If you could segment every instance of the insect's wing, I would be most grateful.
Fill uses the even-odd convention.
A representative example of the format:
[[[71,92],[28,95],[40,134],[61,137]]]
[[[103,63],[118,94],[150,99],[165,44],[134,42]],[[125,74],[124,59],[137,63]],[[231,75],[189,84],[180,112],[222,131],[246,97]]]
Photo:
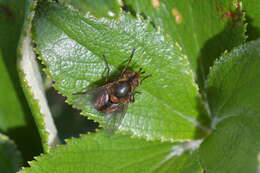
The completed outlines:
[[[92,89],[83,93],[79,93],[75,94],[73,101],[73,106],[78,109],[82,110],[85,115],[91,115],[95,120],[99,120],[103,125],[104,123],[105,129],[115,131],[119,128],[125,115],[127,110],[128,104],[120,104],[118,110],[112,113],[108,114],[99,112],[100,111],[96,110],[94,105],[96,101],[96,98],[103,94],[107,94],[107,89],[108,85],[104,85],[104,86],[98,88]]]
[[[107,125],[106,129],[110,130],[115,131],[119,129],[126,114],[128,106],[128,104],[121,104],[119,109],[115,112],[111,113],[113,114],[107,115],[106,114],[105,120]]]
[[[79,93],[74,94],[73,97],[74,97],[72,103],[74,107],[83,111],[84,113],[89,114],[95,116],[99,116],[102,114],[96,110],[94,104],[95,106],[96,99],[99,95],[104,94],[107,92],[106,85],[104,85],[104,86],[93,89],[91,89],[85,92]]]

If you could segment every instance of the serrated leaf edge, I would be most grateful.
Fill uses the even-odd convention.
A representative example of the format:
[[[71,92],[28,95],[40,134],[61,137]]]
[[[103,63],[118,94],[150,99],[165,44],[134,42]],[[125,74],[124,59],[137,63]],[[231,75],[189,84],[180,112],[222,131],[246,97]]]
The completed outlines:
[[[30,33],[31,27],[31,23],[33,19],[35,13],[35,9],[37,5],[37,1],[31,1],[30,4],[29,13],[25,20],[22,33],[20,38],[18,47],[17,51],[18,57],[19,57],[17,66],[19,75],[20,81],[22,85],[25,95],[30,107],[32,110],[34,117],[36,123],[41,137],[43,147],[45,152],[48,152],[50,149],[50,147],[56,145],[57,142],[58,144],[57,132],[51,116],[51,114],[46,101],[44,94],[42,98],[37,98],[37,92],[33,92],[33,88],[29,85],[30,81],[28,77],[28,72],[27,74],[25,69],[23,69],[23,64],[25,60],[24,57],[24,53],[23,51],[26,46],[28,49],[32,49],[31,42],[31,37]],[[46,111],[41,111],[42,104],[41,106],[39,99],[44,101],[42,102],[45,103],[45,107]],[[36,62],[33,62],[37,72],[39,73],[39,70]],[[46,126],[47,121],[52,124],[51,125],[51,131],[47,125]],[[28,50],[28,52],[32,54],[31,55],[35,56],[32,50]],[[40,76],[40,74],[38,74],[38,80],[42,80]],[[33,74],[36,79],[37,77]],[[50,120],[46,120],[46,119],[46,118]]]

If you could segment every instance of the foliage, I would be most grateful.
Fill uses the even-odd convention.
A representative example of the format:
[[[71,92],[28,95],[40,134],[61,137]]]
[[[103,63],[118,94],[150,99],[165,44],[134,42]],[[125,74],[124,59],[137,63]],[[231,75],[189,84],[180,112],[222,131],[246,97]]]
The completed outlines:
[[[20,173],[63,172],[137,172],[216,173],[236,173],[259,172],[260,168],[259,158],[260,154],[259,132],[260,128],[259,92],[260,38],[259,4],[252,0],[201,0],[197,1],[189,0],[180,1],[160,0],[100,0],[94,1],[82,0],[45,1],[41,0],[9,1],[5,0],[0,2],[0,86],[1,95],[0,102],[0,146],[0,168],[5,172],[14,172],[20,169]],[[128,67],[129,71],[138,71],[141,67],[149,77],[143,81],[137,89],[134,103],[129,103],[125,112],[109,114],[100,113],[93,106],[90,93],[110,81],[117,80],[132,53],[132,60]],[[106,76],[107,64],[110,74]],[[21,169],[23,159],[25,167]],[[39,155],[42,147],[44,153]],[[56,88],[54,92],[49,87]],[[31,161],[34,155],[36,160]]]

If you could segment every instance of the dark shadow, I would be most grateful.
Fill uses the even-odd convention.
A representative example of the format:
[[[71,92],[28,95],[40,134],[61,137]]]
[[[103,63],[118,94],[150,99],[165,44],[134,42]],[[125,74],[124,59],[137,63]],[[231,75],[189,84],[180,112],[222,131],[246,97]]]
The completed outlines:
[[[41,140],[36,126],[33,119],[32,114],[28,105],[21,86],[19,79],[17,68],[17,48],[22,26],[23,24],[24,14],[19,14],[19,16],[12,11],[9,7],[2,4],[0,4],[0,9],[1,7],[0,14],[1,20],[6,23],[0,32],[0,40],[1,38],[0,47],[2,54],[4,63],[10,77],[20,104],[22,105],[23,112],[26,120],[25,126],[21,127],[12,128],[1,132],[7,135],[16,143],[18,148],[21,151],[25,166],[29,160],[33,160],[33,157],[40,154],[43,150],[41,144]],[[25,7],[25,2],[20,0],[16,7],[21,10],[18,12],[23,12]]]
[[[33,156],[38,156],[39,154],[43,152],[41,141],[38,132],[38,130],[35,125],[33,121],[28,119],[26,121],[28,125],[28,126],[17,127],[15,128],[11,128],[4,132],[3,133],[10,137],[15,143],[18,149],[21,153],[23,158],[24,164],[23,166],[29,166],[27,162],[33,160],[34,160]],[[28,121],[30,121],[31,124],[30,125]]]
[[[139,12],[137,13],[132,6],[129,5],[125,2],[127,1],[122,0],[124,5],[122,8],[122,10],[129,13],[133,16],[137,17],[137,15],[141,16],[143,19],[149,21],[152,26],[156,29],[157,28],[155,24],[152,20],[149,20],[147,16],[146,16],[144,12]]]
[[[49,104],[54,120],[58,133],[59,137],[60,138],[62,143],[65,143],[64,139],[75,137],[79,137],[79,135],[84,133],[91,132],[95,132],[95,129],[98,128],[98,123],[97,123],[92,120],[90,120],[80,114],[80,111],[72,108],[70,104],[69,106],[65,101],[65,97],[62,97],[64,96],[58,94],[57,91],[52,88],[51,88],[47,90],[46,94]]]
[[[203,106],[201,98],[197,97],[197,109],[199,113],[199,115],[196,120],[199,124],[199,125],[196,129],[195,133],[194,134],[194,139],[201,139],[205,138],[205,136],[209,135],[211,133],[211,129],[210,124],[211,126],[211,120],[206,111],[204,106]]]
[[[248,41],[255,40],[259,38],[260,36],[260,28],[255,26],[253,26],[252,21],[253,23],[253,19],[248,16],[246,16],[246,20],[248,24],[247,26],[247,30],[246,34],[248,37]]]
[[[6,6],[2,4],[0,4],[0,13],[1,15],[7,17],[5,18],[9,18],[9,20],[13,20],[14,18],[14,16],[11,10]]]
[[[229,25],[228,23],[224,30],[210,39],[205,43],[203,47],[200,51],[200,55],[197,59],[198,68],[197,73],[197,78],[200,89],[204,89],[204,83],[209,72],[210,67],[212,67],[214,63],[214,61],[220,57],[224,52],[226,50],[230,50],[235,47],[241,44],[241,37],[240,37],[236,35],[233,36],[229,33],[234,31],[231,30],[237,30],[234,25],[230,23]]]
[[[136,17],[136,12],[131,6],[127,4],[125,0],[122,0],[123,6],[121,7],[123,11],[128,12],[132,15]]]

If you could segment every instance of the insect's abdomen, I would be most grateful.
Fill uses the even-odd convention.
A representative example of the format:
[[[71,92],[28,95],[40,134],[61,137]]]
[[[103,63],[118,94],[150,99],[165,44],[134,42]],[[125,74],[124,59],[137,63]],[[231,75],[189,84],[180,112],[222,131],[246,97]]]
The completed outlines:
[[[109,95],[106,93],[104,93],[102,94],[98,96],[97,95],[95,106],[95,108],[99,111],[107,114],[117,111],[118,107],[118,104],[116,103],[112,103],[109,98]]]

